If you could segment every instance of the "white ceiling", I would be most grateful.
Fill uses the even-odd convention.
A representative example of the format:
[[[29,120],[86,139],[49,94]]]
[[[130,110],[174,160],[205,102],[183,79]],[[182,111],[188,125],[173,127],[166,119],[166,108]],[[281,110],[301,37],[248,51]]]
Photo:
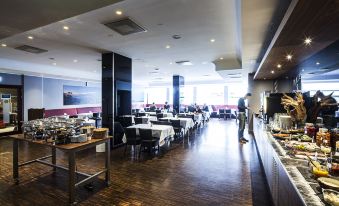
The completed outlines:
[[[248,11],[261,7],[263,5],[251,6],[246,6],[251,0],[242,1],[242,8],[236,0],[173,0],[169,1],[157,0],[126,0],[121,2],[77,16],[54,23],[0,40],[0,43],[6,43],[9,47],[0,47],[0,68],[8,70],[28,72],[49,75],[60,75],[85,79],[100,80],[101,62],[98,61],[102,52],[111,51],[125,55],[133,59],[133,82],[138,83],[156,83],[171,82],[173,74],[183,75],[186,82],[195,82],[232,81],[226,75],[234,71],[226,71],[225,80],[215,71],[215,66],[213,62],[221,57],[225,59],[236,59],[249,61],[257,56],[263,39],[265,28],[268,24],[272,14],[267,9],[260,12],[260,22],[248,21],[259,13],[253,12],[248,15],[243,15]],[[116,9],[123,11],[123,17],[127,16],[145,28],[147,32],[123,36],[111,30],[102,24],[123,18],[115,14]],[[12,49],[21,44],[26,44],[48,50],[48,52],[40,54],[32,54]],[[174,63],[180,60],[189,60],[194,64],[191,66],[179,66]],[[182,38],[178,40],[174,40],[171,35],[179,34]],[[257,30],[242,24],[258,25]],[[71,27],[67,32],[61,28],[65,25]],[[26,39],[28,35],[34,36],[33,40]],[[155,68],[159,68],[158,74],[153,74]],[[243,64],[244,72],[249,67]],[[165,45],[170,45],[171,49],[166,49]],[[239,68],[235,68],[235,74],[239,72]],[[215,39],[214,43],[209,42],[211,38]],[[248,37],[252,36],[251,42]],[[263,2],[265,0],[254,0]],[[76,64],[72,61],[76,59]]]

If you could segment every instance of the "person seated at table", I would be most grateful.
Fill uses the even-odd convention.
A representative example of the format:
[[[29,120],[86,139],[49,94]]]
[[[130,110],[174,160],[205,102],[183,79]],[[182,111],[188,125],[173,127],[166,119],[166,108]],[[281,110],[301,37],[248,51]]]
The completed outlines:
[[[200,105],[196,105],[195,112],[198,113],[202,113],[202,111],[199,106]]]
[[[151,106],[150,105],[150,110],[151,112],[155,112],[156,108],[156,106],[154,102],[153,102]]]
[[[202,110],[206,112],[209,112],[209,108],[206,104],[206,103],[203,105],[203,109]]]
[[[164,110],[167,110],[167,112],[170,108],[170,106],[167,101],[166,103],[165,101]]]
[[[194,104],[190,105],[188,107],[188,112],[195,112],[196,108]]]

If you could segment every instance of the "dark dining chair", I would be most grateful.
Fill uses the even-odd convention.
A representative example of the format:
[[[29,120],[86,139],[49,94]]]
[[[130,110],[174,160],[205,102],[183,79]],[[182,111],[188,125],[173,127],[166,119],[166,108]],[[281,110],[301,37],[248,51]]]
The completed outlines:
[[[157,145],[158,147],[158,152],[160,151],[159,140],[158,138],[154,138],[152,134],[152,129],[145,129],[139,128],[139,133],[141,140],[141,145],[139,151],[139,158],[142,150],[143,152],[147,146],[148,149],[150,153]]]
[[[135,117],[134,120],[135,124],[143,124],[143,118],[141,117]]]
[[[134,147],[133,155],[134,154],[135,156],[136,146],[141,144],[141,138],[137,136],[136,132],[136,128],[126,128],[125,131],[126,138],[126,142],[125,146],[124,155],[126,154],[126,150],[128,145],[130,145]]]
[[[162,113],[157,113],[156,116],[158,120],[159,120],[159,119],[164,117],[164,114]]]
[[[140,113],[137,113],[137,117],[141,117],[146,116],[146,113],[142,112],[138,112]]]
[[[226,119],[230,118],[230,120],[232,116],[231,109],[225,109],[225,119]]]
[[[219,109],[219,116],[218,114],[220,120],[220,118],[225,118],[225,109]]]
[[[162,110],[158,109],[154,111],[157,113],[155,114],[158,114],[162,112],[160,111]]]
[[[133,125],[133,117],[131,116],[127,116],[129,117],[124,117],[124,122],[126,126],[124,127],[128,127]]]
[[[184,136],[183,133],[183,127],[181,125],[180,120],[175,120],[173,119],[169,121],[173,124],[172,125],[175,133],[175,136],[179,137],[179,138]]]
[[[171,122],[167,121],[151,121],[152,124],[157,125],[167,125],[171,126],[172,125]]]

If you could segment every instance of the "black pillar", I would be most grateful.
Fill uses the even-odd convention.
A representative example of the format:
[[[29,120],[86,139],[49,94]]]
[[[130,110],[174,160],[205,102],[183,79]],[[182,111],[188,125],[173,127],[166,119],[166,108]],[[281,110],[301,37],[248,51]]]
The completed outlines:
[[[181,89],[184,85],[184,77],[178,75],[174,75],[173,78],[173,109],[175,109],[178,113],[180,112],[181,104],[181,95],[182,91]]]
[[[123,115],[131,114],[131,103],[132,73],[132,62],[130,58],[111,52],[102,54],[102,126],[110,129],[110,135],[113,135],[113,126],[115,117]],[[113,145],[118,145],[120,140],[114,140]]]

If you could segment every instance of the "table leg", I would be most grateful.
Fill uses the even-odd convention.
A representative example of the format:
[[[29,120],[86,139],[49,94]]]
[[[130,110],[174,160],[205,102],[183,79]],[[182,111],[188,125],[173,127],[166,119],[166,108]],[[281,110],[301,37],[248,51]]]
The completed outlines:
[[[68,154],[69,168],[69,202],[72,206],[72,204],[76,204],[75,199],[75,153],[74,151],[70,151]]]
[[[13,176],[15,184],[19,184],[19,171],[18,154],[18,148],[19,144],[17,139],[13,139]]]
[[[105,152],[105,157],[106,155],[105,160],[106,173],[105,177],[106,185],[109,186],[110,184],[110,140],[107,140],[105,144],[106,147]]]
[[[52,147],[52,164],[55,165],[56,165],[56,148]],[[56,167],[53,167],[53,171],[56,172]]]

